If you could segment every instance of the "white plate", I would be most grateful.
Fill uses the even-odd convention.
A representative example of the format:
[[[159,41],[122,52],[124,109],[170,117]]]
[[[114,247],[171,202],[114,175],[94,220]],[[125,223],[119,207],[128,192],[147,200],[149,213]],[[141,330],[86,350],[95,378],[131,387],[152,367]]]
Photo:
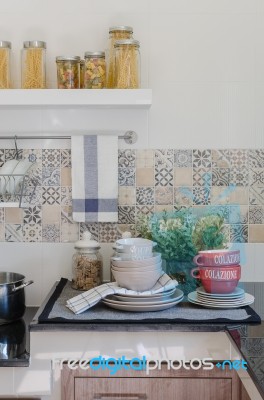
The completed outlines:
[[[245,298],[241,303],[240,301],[236,304],[226,304],[224,305],[216,303],[212,304],[210,304],[207,302],[201,302],[197,297],[197,292],[195,291],[188,294],[188,300],[192,303],[208,308],[223,308],[225,309],[242,307],[253,303],[255,298],[251,295],[247,293],[245,293]]]
[[[209,293],[205,291],[203,287],[200,287],[196,289],[196,290],[200,295],[213,298],[226,298],[239,297],[243,295],[244,295],[245,292],[244,289],[237,287],[232,293],[226,294],[219,294]]]
[[[111,308],[126,311],[140,312],[159,311],[167,309],[172,307],[181,302],[183,298],[183,295],[180,299],[176,299],[173,301],[169,303],[157,304],[153,305],[149,304],[143,305],[134,304],[132,305],[125,303],[118,304],[121,302],[117,302],[117,304],[111,303],[104,300],[103,301],[104,304]]]
[[[162,298],[167,297],[173,295],[174,292],[175,294],[176,288],[171,289],[171,290],[160,293],[146,295],[126,294],[118,295],[120,294],[113,295],[121,299],[121,296],[123,301],[128,301],[136,299],[151,299]]]
[[[210,299],[206,298],[199,298],[199,296],[197,296],[197,301],[198,301],[205,304],[229,305],[235,304],[239,304],[244,302],[245,300],[245,295],[243,298],[226,300]]]
[[[172,295],[164,299],[163,297],[153,299],[149,298],[141,299],[138,298],[134,299],[129,299],[125,298],[125,300],[120,299],[120,300],[114,295],[109,296],[104,299],[107,302],[117,304],[140,305],[144,306],[143,305],[147,304],[148,305],[163,304],[173,302],[183,297],[183,293],[181,290],[177,289],[175,293]]]
[[[122,297],[127,297],[128,299],[133,298],[143,298],[141,299],[148,298],[156,298],[163,297],[165,295],[172,295],[176,290],[176,288],[175,288],[159,293],[146,295],[138,294],[130,294],[124,293],[123,292]],[[121,295],[117,295],[115,296],[119,296]]]

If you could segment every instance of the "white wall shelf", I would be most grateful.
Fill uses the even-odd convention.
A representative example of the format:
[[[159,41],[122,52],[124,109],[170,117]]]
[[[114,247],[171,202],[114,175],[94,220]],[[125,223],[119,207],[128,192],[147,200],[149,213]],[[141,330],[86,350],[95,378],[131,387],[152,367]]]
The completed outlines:
[[[150,107],[152,102],[152,89],[104,89],[98,90],[80,89],[70,90],[48,89],[8,89],[6,90],[0,90],[0,107],[28,107],[77,107],[100,108],[123,108],[146,109]]]

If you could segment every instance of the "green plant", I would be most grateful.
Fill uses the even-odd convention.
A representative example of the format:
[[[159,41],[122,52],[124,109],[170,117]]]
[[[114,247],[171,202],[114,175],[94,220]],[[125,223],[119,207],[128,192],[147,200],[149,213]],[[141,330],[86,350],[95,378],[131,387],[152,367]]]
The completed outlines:
[[[224,218],[216,214],[212,214],[214,215],[209,215],[199,218],[195,225],[192,237],[192,240],[197,250],[198,251],[214,249],[221,249],[227,247],[227,239],[226,234],[224,230]]]

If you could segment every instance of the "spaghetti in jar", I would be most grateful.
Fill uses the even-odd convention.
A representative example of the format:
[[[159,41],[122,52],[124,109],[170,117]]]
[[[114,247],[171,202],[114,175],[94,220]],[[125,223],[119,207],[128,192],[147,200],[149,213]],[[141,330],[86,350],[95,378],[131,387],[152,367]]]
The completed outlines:
[[[10,74],[10,58],[11,42],[7,41],[0,41],[0,89],[8,89],[11,87]]]
[[[139,49],[140,45],[139,41],[135,40],[120,40],[115,42],[114,49],[115,47],[115,75],[116,73],[115,87],[119,89],[135,89],[140,88],[140,54]]]
[[[22,89],[42,89],[46,88],[46,43],[42,41],[26,41],[23,43],[22,58]]]
[[[106,75],[106,87],[109,88],[114,88],[115,86],[115,66],[114,49],[114,45],[117,40],[126,39],[133,39],[133,28],[129,26],[113,26],[109,28],[109,39],[108,50],[106,54],[106,68],[107,66]]]

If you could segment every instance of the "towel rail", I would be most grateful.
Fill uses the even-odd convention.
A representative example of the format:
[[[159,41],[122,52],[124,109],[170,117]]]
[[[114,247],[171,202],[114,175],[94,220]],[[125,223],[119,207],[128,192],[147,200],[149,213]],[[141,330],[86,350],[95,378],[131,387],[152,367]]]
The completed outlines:
[[[37,139],[56,139],[54,140],[61,139],[71,139],[71,136],[66,136],[62,135],[56,136],[47,136],[43,135],[33,136],[29,135],[25,136],[16,136],[18,135],[10,136],[1,136],[1,133],[0,135],[0,139],[4,139],[7,140],[12,139],[16,141],[16,140]],[[120,139],[124,139],[127,144],[132,144],[136,143],[137,139],[137,133],[133,131],[126,131],[124,135],[118,135],[119,140]]]

